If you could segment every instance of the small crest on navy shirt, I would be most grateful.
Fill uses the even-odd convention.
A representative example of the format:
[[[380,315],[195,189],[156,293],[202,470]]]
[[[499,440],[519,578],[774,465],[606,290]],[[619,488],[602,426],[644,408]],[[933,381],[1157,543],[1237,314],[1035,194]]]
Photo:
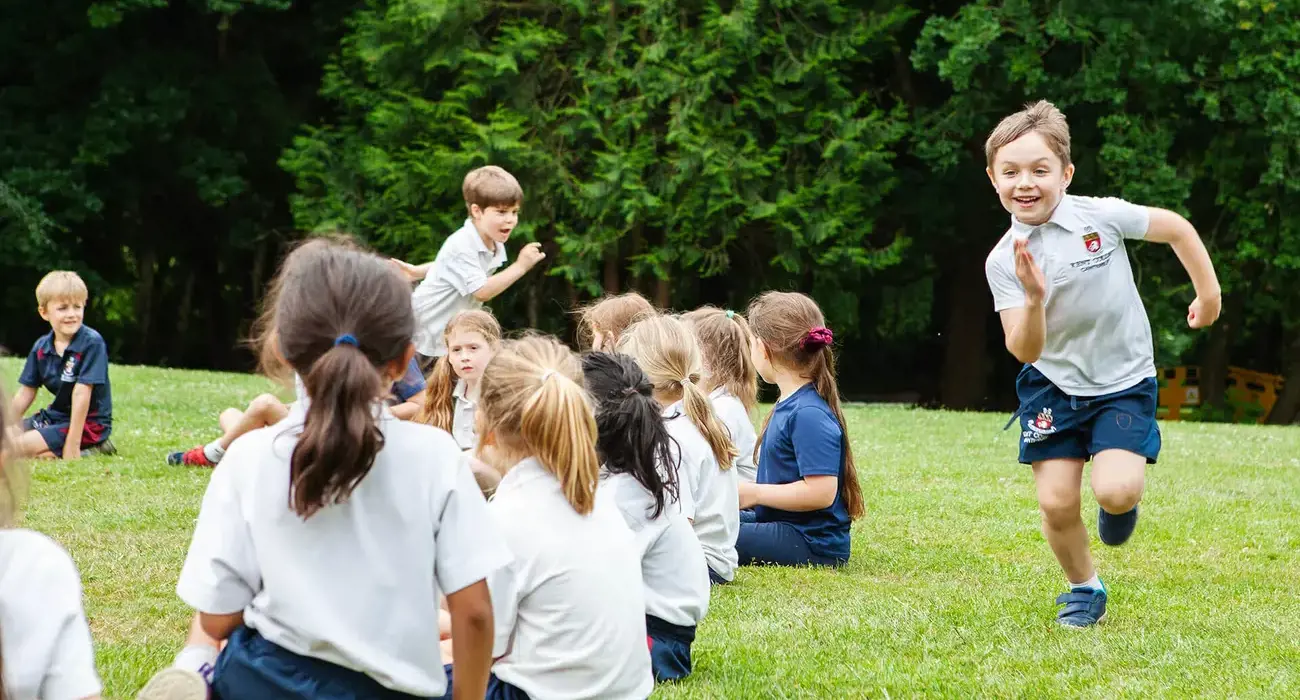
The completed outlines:
[[[76,366],[79,359],[80,355],[76,354],[69,354],[63,368],[62,374],[60,379],[64,382],[73,382],[76,378]]]
[[[1083,235],[1083,241],[1088,252],[1094,254],[1100,252],[1101,248],[1101,239],[1099,234],[1095,232],[1088,232]]]

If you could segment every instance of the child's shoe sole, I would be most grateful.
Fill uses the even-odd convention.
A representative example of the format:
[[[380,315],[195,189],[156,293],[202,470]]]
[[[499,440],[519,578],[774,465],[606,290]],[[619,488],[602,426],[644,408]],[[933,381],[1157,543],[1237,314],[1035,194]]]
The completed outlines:
[[[194,671],[174,667],[170,667],[155,674],[136,696],[136,700],[208,700],[208,685],[202,676]]]

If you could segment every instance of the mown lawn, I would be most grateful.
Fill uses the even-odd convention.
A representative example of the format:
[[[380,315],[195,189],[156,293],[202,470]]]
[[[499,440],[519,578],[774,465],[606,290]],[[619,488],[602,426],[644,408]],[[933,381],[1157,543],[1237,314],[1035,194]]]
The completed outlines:
[[[1162,463],[1150,471],[1140,530],[1123,549],[1097,549],[1100,569],[1112,592],[1109,622],[1100,629],[1074,632],[1053,625],[1054,601],[1064,582],[1039,531],[1030,473],[1014,463],[1015,435],[1000,429],[1006,417],[856,405],[850,409],[851,434],[870,511],[854,528],[852,561],[841,571],[744,569],[732,586],[716,588],[711,611],[695,642],[695,676],[657,694],[663,698],[858,697],[1300,697],[1300,428],[1165,423]],[[184,636],[189,612],[172,592],[209,473],[164,465],[165,453],[212,439],[218,410],[241,405],[271,386],[258,377],[149,368],[113,367],[117,457],[37,464],[24,525],[51,534],[68,548],[80,567],[107,696],[130,699],[154,670],[170,662]],[[21,361],[0,359],[0,383],[11,394]],[[1085,519],[1095,521],[1095,503],[1085,497]]]

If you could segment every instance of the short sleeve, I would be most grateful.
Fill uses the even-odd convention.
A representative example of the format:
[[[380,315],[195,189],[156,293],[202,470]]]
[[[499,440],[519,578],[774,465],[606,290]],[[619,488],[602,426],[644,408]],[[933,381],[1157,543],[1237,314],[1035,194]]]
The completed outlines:
[[[458,450],[455,474],[450,491],[446,493],[440,509],[434,509],[439,515],[435,536],[435,577],[442,592],[449,595],[487,578],[492,572],[511,562],[511,555],[489,514],[487,504],[473,476],[467,457]]]
[[[993,296],[995,312],[1000,312],[1007,309],[1023,307],[1025,303],[1025,291],[1014,271],[1008,267],[1011,257],[1010,253],[1005,253],[1000,245],[986,258],[985,269],[988,284]]]
[[[47,578],[42,587],[52,601],[57,601],[52,609],[46,608],[43,613],[61,618],[46,672],[41,684],[39,697],[54,700],[74,700],[102,693],[102,686],[96,671],[93,644],[82,601],[83,595],[79,575],[75,566],[65,553],[59,552],[63,555],[57,564],[49,569]]]
[[[1126,239],[1140,240],[1145,238],[1150,224],[1149,210],[1144,206],[1133,204],[1125,200],[1117,198],[1102,198],[1098,200],[1099,206],[1097,213],[1101,224],[1112,233]]]
[[[488,276],[478,261],[478,255],[471,251],[453,253],[447,260],[441,271],[440,277],[463,296],[468,296],[479,290],[486,283]]]
[[[426,388],[426,381],[417,361],[413,357],[404,376],[393,384],[391,391],[394,398],[400,403],[405,402],[416,396]]]
[[[815,476],[839,476],[843,459],[843,433],[837,421],[819,407],[801,408],[793,417],[791,437],[800,477]]]
[[[694,520],[696,511],[696,502],[694,496],[694,485],[689,481],[690,469],[684,467],[684,461],[689,457],[683,451],[677,441],[673,440],[670,444],[670,450],[675,459],[674,463],[666,465],[666,469],[674,470],[674,478],[677,485],[678,494],[677,499],[670,504],[687,519]]]
[[[81,365],[78,375],[77,384],[100,385],[108,383],[108,359],[106,346],[102,338],[94,337],[88,344],[81,357]]]
[[[19,378],[19,383],[23,386],[30,388],[40,388],[39,364],[38,351],[41,344],[39,340],[33,347],[29,353]]]
[[[516,563],[512,561],[492,572],[487,578],[494,618],[494,638],[492,655],[494,659],[501,658],[509,652],[516,621],[520,596],[518,571]]]
[[[197,611],[212,614],[230,614],[244,610],[262,588],[262,582],[249,527],[240,506],[235,476],[240,466],[240,443],[236,442],[218,467],[214,469],[204,497],[190,547],[177,586],[178,596]]]

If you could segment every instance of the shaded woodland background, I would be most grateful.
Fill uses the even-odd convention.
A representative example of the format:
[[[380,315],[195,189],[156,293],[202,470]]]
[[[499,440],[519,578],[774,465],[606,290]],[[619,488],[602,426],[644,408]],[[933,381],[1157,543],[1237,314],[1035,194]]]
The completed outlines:
[[[1016,366],[1004,349],[981,264],[1008,223],[983,172],[982,139],[998,119],[1030,99],[1049,98],[1065,109],[1073,128],[1077,194],[1113,195],[1180,211],[1195,223],[1211,249],[1225,290],[1224,317],[1210,332],[1191,333],[1183,320],[1194,292],[1169,248],[1137,245],[1132,252],[1155,332],[1160,365],[1200,364],[1204,399],[1219,406],[1228,365],[1297,377],[1285,389],[1269,420],[1290,423],[1300,405],[1300,51],[1300,1],[1110,0],[927,2],[820,0],[677,1],[289,0],[51,0],[6,4],[0,16],[0,344],[21,355],[46,327],[35,313],[32,289],[45,270],[78,269],[93,290],[87,322],[103,331],[118,362],[245,370],[251,359],[239,343],[286,245],[314,230],[353,231],[383,253],[426,261],[464,218],[461,176],[477,164],[498,163],[520,176],[527,196],[516,242],[539,239],[550,253],[543,274],[531,274],[492,307],[508,326],[572,333],[571,307],[607,291],[638,290],[665,306],[686,309],[706,302],[741,309],[756,292],[774,288],[808,291],[822,303],[841,342],[841,378],[850,397],[900,396],[958,408],[1001,408],[1009,403]]]

